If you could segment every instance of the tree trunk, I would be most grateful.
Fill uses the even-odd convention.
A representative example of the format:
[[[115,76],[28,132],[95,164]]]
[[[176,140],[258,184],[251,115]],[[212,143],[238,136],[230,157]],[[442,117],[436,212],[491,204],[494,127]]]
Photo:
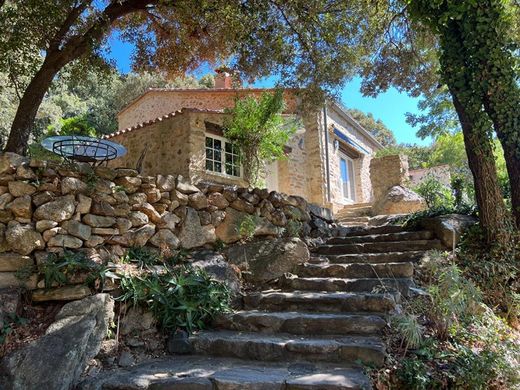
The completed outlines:
[[[46,58],[40,69],[33,78],[24,92],[17,109],[15,117],[12,124],[10,134],[4,151],[13,152],[22,155],[26,154],[29,139],[31,134],[36,116],[40,105],[55,76],[61,68],[50,56]]]
[[[470,118],[465,109],[454,93],[452,92],[453,102],[461,123],[469,166],[473,176],[475,189],[476,199],[479,210],[479,217],[481,225],[485,232],[489,244],[495,241],[500,242],[506,240],[507,217],[502,195],[498,182],[495,162],[493,156],[493,146],[490,140],[474,129],[474,121]]]

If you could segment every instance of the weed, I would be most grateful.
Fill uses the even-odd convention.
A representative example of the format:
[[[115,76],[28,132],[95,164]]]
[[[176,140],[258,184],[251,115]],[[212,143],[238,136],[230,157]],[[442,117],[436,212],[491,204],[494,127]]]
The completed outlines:
[[[238,226],[238,232],[242,238],[242,239],[246,241],[251,240],[254,236],[255,231],[257,226],[257,217],[253,215],[248,215],[243,218]]]
[[[289,237],[299,237],[301,234],[303,228],[303,224],[301,222],[294,220],[289,220],[285,228],[285,234]]]

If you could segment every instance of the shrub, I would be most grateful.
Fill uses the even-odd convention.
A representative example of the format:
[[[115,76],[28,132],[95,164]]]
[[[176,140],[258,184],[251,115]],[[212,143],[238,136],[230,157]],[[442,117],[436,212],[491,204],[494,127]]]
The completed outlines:
[[[436,178],[432,175],[428,175],[424,180],[413,189],[416,192],[424,198],[429,208],[452,207],[454,206],[455,200],[451,191],[451,189],[444,185]]]
[[[247,215],[245,216],[244,216],[237,228],[237,231],[242,238],[242,239],[246,241],[251,240],[254,236],[255,231],[257,226],[257,217],[254,215]]]

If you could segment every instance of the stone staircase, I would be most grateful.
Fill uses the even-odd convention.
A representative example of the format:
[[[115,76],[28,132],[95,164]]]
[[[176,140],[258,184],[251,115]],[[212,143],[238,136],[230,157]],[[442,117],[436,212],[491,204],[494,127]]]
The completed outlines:
[[[305,387],[283,387],[284,383],[272,383],[273,387],[265,388],[288,389],[362,389],[371,387],[360,365],[383,366],[385,358],[385,346],[381,338],[382,330],[387,324],[388,315],[394,310],[401,294],[407,294],[409,287],[413,286],[413,263],[419,259],[424,251],[431,249],[442,249],[441,243],[429,231],[407,232],[396,226],[385,226],[359,231],[342,238],[334,238],[317,248],[311,262],[300,264],[295,271],[296,275],[288,274],[280,279],[274,289],[249,293],[244,300],[244,310],[221,317],[216,322],[217,330],[203,331],[189,337],[195,353],[209,356],[245,359],[254,367],[254,361],[293,363],[309,365],[314,374],[307,378]],[[321,373],[316,363],[326,365],[323,372],[336,372],[333,377]],[[252,389],[257,387],[249,387],[245,375],[241,389]]]
[[[350,390],[371,389],[371,384],[362,366],[381,367],[386,359],[386,347],[381,336],[402,295],[406,295],[413,284],[412,280],[414,264],[427,249],[442,249],[441,243],[428,231],[408,232],[397,226],[381,226],[366,228],[352,229],[345,237],[329,239],[326,243],[316,248],[309,262],[298,265],[295,274],[285,274],[269,290],[249,292],[244,298],[243,310],[221,316],[216,320],[214,330],[199,331],[188,339],[192,353],[188,356],[176,356],[151,363],[130,371],[106,375],[103,387],[84,385],[83,390],[130,388],[159,389],[236,390]]]

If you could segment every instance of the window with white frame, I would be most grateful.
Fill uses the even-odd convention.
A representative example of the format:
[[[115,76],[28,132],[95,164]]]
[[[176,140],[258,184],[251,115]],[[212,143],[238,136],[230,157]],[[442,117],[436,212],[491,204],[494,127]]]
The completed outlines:
[[[241,169],[238,148],[230,142],[224,138],[212,134],[210,135],[206,135],[205,145],[206,159],[206,170],[213,173],[228,175],[228,176],[241,177]]]

